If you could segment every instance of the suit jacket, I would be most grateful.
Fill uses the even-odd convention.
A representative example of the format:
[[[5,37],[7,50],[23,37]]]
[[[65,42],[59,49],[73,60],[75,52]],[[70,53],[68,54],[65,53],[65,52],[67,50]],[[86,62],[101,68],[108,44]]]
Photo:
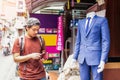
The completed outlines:
[[[85,59],[88,65],[99,65],[100,61],[104,61],[105,62],[107,61],[110,45],[110,36],[108,24],[107,19],[104,17],[100,17],[96,15],[95,15],[92,20],[91,25],[90,24],[87,34],[85,31],[85,25],[86,19],[79,20],[78,24],[78,28],[76,40],[74,54],[74,59],[78,60],[78,62],[82,64],[84,61]]]

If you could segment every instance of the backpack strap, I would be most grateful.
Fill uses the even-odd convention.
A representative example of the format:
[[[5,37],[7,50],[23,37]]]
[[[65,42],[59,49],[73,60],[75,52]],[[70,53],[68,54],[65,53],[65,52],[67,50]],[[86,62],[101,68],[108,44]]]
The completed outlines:
[[[38,36],[38,38],[40,42],[41,47],[41,51],[40,51],[41,53],[43,49],[44,50],[45,43],[44,39],[40,36]]]
[[[25,40],[25,36],[20,36],[19,39],[20,51],[20,56],[22,54],[24,46]]]
[[[19,39],[20,51],[20,55],[22,55],[23,50],[25,42],[25,36],[20,36]],[[24,65],[24,70],[26,70],[26,62]],[[19,64],[18,65],[19,67]]]
[[[38,38],[40,42],[42,48],[43,44],[43,39],[40,35]]]

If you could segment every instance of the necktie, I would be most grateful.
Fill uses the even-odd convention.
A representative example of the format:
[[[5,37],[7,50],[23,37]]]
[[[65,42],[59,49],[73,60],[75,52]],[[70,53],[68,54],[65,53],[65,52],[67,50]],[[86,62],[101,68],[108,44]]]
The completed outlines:
[[[87,19],[88,21],[86,27],[86,34],[88,32],[90,20],[92,18],[88,17]]]

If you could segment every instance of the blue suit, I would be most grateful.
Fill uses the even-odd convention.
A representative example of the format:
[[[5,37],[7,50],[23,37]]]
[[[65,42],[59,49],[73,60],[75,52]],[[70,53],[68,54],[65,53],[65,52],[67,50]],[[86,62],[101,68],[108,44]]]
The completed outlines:
[[[85,31],[85,25],[86,19],[79,20],[78,25],[77,37],[76,40],[74,54],[74,59],[78,60],[78,61],[80,64],[80,72],[81,80],[90,80],[90,71],[91,71],[93,76],[93,80],[102,80],[102,76],[100,75],[103,73],[98,74],[97,72],[97,68],[100,63],[100,61],[108,62],[107,61],[110,45],[110,36],[108,24],[107,19],[104,17],[100,17],[96,15],[93,18],[87,33]]]

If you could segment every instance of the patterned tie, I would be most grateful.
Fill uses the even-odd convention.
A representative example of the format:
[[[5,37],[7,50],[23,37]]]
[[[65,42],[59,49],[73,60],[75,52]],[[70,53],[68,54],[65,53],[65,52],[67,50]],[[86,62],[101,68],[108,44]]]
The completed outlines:
[[[87,16],[88,23],[87,21],[86,30],[86,34],[88,32],[90,20],[92,18],[88,17]]]

